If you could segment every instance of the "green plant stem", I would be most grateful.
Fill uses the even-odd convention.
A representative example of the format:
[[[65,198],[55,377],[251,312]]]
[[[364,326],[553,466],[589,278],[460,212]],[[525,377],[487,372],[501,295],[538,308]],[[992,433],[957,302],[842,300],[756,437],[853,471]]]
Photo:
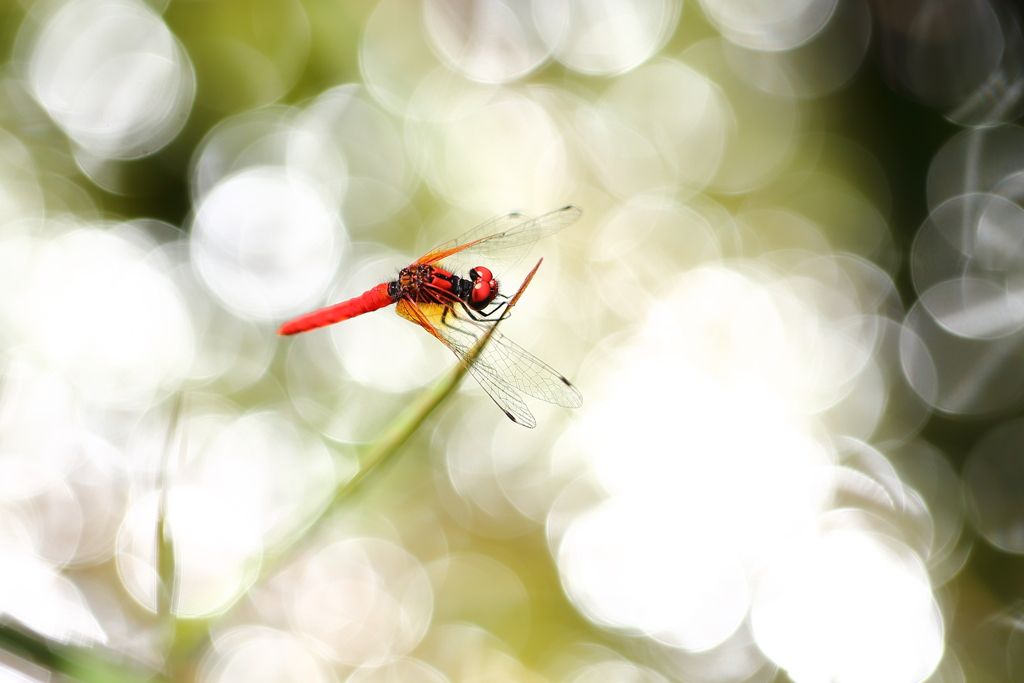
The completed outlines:
[[[315,536],[316,532],[341,504],[349,498],[367,478],[393,459],[401,448],[431,414],[457,387],[467,371],[467,367],[460,363],[442,378],[435,386],[419,395],[396,419],[392,421],[378,439],[363,451],[360,458],[360,468],[353,477],[338,486],[331,500],[320,512],[302,533],[263,562],[257,584],[276,573],[282,564],[293,557],[297,548]],[[206,638],[198,638],[189,646],[177,641],[171,650],[171,657],[177,661],[194,655],[205,643]],[[480,348],[491,336],[490,331],[481,341]],[[231,610],[217,619],[222,621]],[[169,667],[173,670],[175,665],[169,661]]]
[[[331,500],[313,520],[303,533],[278,551],[263,563],[257,583],[276,572],[281,563],[291,558],[297,546],[315,536],[316,532],[341,504],[353,495],[370,475],[379,471],[395,457],[401,448],[426,420],[429,416],[457,387],[467,371],[467,367],[460,363],[449,372],[434,386],[421,394],[396,418],[392,421],[378,439],[365,448],[360,455],[360,466],[358,471],[348,480],[337,487]],[[490,339],[489,333],[484,339]]]
[[[433,387],[421,394],[392,422],[381,436],[361,453],[359,471],[350,479],[338,487],[328,510],[334,508],[357,490],[365,478],[391,461],[401,448],[426,420],[429,416],[458,386],[467,371],[466,365],[458,364]]]

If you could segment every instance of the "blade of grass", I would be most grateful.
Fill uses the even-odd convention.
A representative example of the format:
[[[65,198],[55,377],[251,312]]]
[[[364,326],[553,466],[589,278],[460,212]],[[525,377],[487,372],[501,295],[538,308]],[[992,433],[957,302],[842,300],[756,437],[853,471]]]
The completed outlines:
[[[87,682],[124,682],[166,680],[156,673],[137,665],[128,666],[120,663],[124,658],[118,653],[106,650],[101,646],[84,647],[70,645],[53,640],[8,617],[5,623],[0,623],[0,647],[45,668],[71,678]],[[178,394],[173,405],[168,427],[158,482],[160,497],[156,527],[156,547],[159,584],[157,588],[157,614],[161,624],[166,655],[173,644],[177,627],[176,617],[171,608],[175,597],[176,564],[173,541],[167,521],[167,500],[169,485],[168,471],[173,443],[179,421],[183,399],[182,394]]]
[[[279,568],[294,556],[301,545],[315,536],[317,531],[345,499],[349,498],[369,475],[385,466],[399,451],[404,444],[429,416],[453,391],[467,372],[467,368],[460,363],[442,378],[437,384],[420,395],[394,420],[390,423],[381,436],[361,453],[360,468],[352,478],[337,487],[331,500],[317,515],[301,535],[291,540],[270,557],[265,558],[260,568],[259,576],[253,585],[259,585],[277,572]],[[204,637],[192,638],[192,643],[184,643],[180,637],[170,650],[179,662],[189,659],[204,646],[211,628],[206,628]],[[228,619],[233,608],[216,618],[218,622]],[[491,338],[489,333],[481,342]]]
[[[168,680],[156,672],[135,663],[125,663],[122,655],[97,646],[89,647],[70,645],[50,639],[9,617],[5,617],[4,623],[0,623],[0,647],[32,663],[71,678],[88,683],[136,683],[151,682],[162,683]]]
[[[158,583],[157,590],[157,617],[161,630],[163,651],[168,675],[173,678],[179,662],[175,648],[179,640],[179,625],[175,608],[177,600],[177,562],[172,528],[168,521],[168,501],[174,472],[182,459],[187,446],[186,435],[182,433],[178,446],[178,459],[172,462],[172,454],[184,403],[184,392],[179,392],[174,399],[168,424],[158,481],[159,499],[155,539],[156,543]]]
[[[157,593],[157,616],[162,628],[165,648],[172,646],[176,625],[176,617],[173,608],[176,597],[176,558],[172,531],[167,521],[169,491],[171,484],[171,455],[183,404],[183,393],[178,393],[173,403],[169,420],[161,465],[159,470],[158,489],[160,494],[157,518],[156,533],[157,566],[159,583]],[[184,438],[181,446],[184,448]]]

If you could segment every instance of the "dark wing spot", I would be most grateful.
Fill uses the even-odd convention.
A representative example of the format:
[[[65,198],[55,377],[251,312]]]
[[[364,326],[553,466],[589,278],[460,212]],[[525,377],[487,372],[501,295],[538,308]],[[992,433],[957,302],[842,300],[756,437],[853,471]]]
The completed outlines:
[[[570,382],[563,376],[564,377],[560,377],[560,380],[567,386],[572,386]]]

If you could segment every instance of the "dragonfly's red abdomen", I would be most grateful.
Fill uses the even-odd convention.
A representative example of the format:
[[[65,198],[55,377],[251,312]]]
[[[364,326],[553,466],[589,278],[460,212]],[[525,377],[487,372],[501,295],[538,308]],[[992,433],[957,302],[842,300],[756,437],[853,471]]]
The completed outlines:
[[[314,329],[346,320],[378,309],[394,303],[395,299],[389,294],[389,283],[382,283],[354,298],[304,315],[291,320],[280,327],[278,331],[279,335],[291,335]]]

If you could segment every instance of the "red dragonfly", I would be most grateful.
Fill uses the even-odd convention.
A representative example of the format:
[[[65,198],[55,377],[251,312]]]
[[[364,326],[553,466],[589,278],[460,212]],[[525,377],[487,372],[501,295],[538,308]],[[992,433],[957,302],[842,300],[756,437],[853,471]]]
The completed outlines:
[[[578,220],[583,211],[572,205],[535,218],[518,213],[510,213],[493,218],[461,236],[432,250],[401,271],[396,280],[380,284],[352,299],[298,317],[283,324],[277,332],[282,335],[291,335],[340,322],[394,303],[399,315],[419,325],[447,346],[460,360],[488,394],[512,421],[531,428],[537,423],[518,392],[564,407],[575,408],[582,404],[582,395],[566,378],[495,330],[484,350],[474,357],[469,356],[474,346],[516,301],[499,292],[499,284],[490,268],[471,264],[484,260],[500,272],[520,261],[536,241],[560,230]],[[468,278],[463,278],[453,272],[453,268],[468,270]]]

